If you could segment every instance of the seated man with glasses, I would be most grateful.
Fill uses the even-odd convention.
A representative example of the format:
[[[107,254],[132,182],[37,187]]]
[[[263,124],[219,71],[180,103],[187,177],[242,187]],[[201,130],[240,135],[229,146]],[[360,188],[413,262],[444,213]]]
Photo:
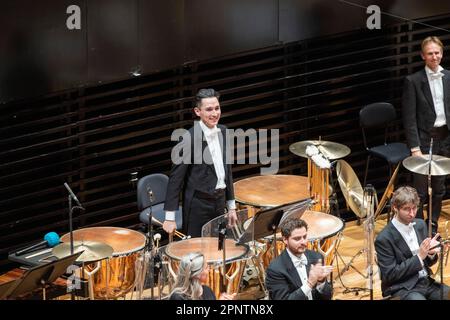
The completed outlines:
[[[383,229],[377,237],[375,242],[375,246],[381,278],[382,296],[390,295],[405,300],[439,300],[441,285],[432,279],[430,267],[438,260],[438,253],[441,249],[436,247],[439,243],[437,239],[439,236],[438,232],[433,238],[427,237],[427,226],[423,219],[415,219],[419,202],[419,197],[417,192],[413,187],[406,186],[398,188],[394,193],[391,202],[391,206],[395,216]],[[449,287],[444,284],[444,299],[448,299]]]

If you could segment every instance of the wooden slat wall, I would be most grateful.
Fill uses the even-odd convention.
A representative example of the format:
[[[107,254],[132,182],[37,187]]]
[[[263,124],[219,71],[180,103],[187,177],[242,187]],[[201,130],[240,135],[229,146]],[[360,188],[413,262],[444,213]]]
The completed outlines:
[[[362,181],[365,159],[358,119],[359,109],[366,104],[378,101],[389,101],[399,109],[402,83],[406,75],[423,67],[418,52],[421,40],[431,34],[439,35],[445,43],[449,42],[449,34],[419,25],[399,24],[377,31],[365,30],[267,48],[200,62],[192,62],[174,69],[95,87],[75,89],[28,101],[16,102],[1,106],[0,147],[0,268],[8,268],[7,252],[41,238],[47,231],[68,232],[68,201],[63,182],[68,182],[86,208],[86,212],[75,212],[74,228],[103,225],[135,228],[139,225],[135,191],[129,180],[131,172],[139,171],[139,177],[156,172],[168,173],[170,169],[171,134],[174,129],[182,127],[188,128],[192,123],[192,97],[200,87],[214,87],[222,93],[222,122],[231,128],[280,129],[279,173],[306,175],[306,160],[291,154],[288,149],[290,144],[301,140],[321,138],[350,146],[352,153],[346,158]],[[385,163],[373,160],[368,180],[382,193],[388,179],[388,170]],[[260,164],[233,165],[235,180],[259,174]],[[427,23],[449,29],[448,16],[426,19]],[[400,113],[391,137],[396,140],[403,140]],[[353,219],[354,215],[346,211],[342,196],[338,190],[342,218]],[[369,139],[374,143],[380,137],[379,133]],[[403,171],[402,178],[406,182],[408,175]],[[444,59],[443,66],[448,65],[449,59]]]

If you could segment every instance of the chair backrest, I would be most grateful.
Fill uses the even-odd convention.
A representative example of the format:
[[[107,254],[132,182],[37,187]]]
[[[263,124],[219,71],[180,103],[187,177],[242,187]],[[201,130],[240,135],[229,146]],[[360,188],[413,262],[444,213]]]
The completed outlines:
[[[359,116],[360,126],[362,130],[363,140],[364,145],[367,150],[368,146],[365,129],[373,129],[384,128],[384,144],[387,144],[388,130],[389,124],[393,122],[396,118],[396,111],[393,105],[389,103],[383,102],[378,102],[367,105],[360,110]]]
[[[386,127],[391,122],[396,119],[396,111],[392,104],[383,102],[379,102],[377,103],[373,103],[366,106],[361,109],[359,114],[360,126],[363,128]]]
[[[159,174],[151,174],[143,177],[138,180],[137,189],[137,205],[139,210],[143,210],[151,205],[154,205],[165,202],[166,193],[166,189],[168,184],[169,179],[166,175],[157,173]],[[153,201],[151,204],[149,193],[151,189],[153,196]]]

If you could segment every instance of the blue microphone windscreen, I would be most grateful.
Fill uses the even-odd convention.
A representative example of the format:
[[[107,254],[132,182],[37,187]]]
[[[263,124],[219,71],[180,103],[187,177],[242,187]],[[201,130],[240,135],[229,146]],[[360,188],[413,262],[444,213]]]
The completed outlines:
[[[48,232],[44,237],[44,241],[45,239],[50,247],[56,246],[60,242],[60,238],[58,234],[54,232]]]

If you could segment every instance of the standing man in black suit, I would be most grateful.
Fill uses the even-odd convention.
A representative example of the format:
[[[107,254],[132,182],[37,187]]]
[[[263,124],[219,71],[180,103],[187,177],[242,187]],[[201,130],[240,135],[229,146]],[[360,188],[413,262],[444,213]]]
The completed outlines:
[[[430,278],[430,268],[438,259],[437,252],[441,249],[433,248],[439,242],[435,239],[439,236],[439,232],[432,238],[427,237],[427,227],[423,219],[415,219],[419,202],[419,196],[414,188],[408,186],[398,188],[394,193],[391,202],[391,206],[395,216],[383,229],[376,238],[375,246],[381,278],[382,296],[392,295],[403,300],[440,300],[440,291],[441,285]],[[448,299],[449,287],[444,284],[444,299]]]
[[[201,121],[195,121],[194,126],[183,135],[182,140],[172,151],[173,166],[169,178],[164,209],[166,213],[163,229],[169,233],[173,233],[176,228],[174,212],[179,206],[179,196],[183,191],[183,230],[192,237],[200,237],[202,226],[213,218],[223,214],[227,205],[228,211],[227,215],[229,226],[233,226],[237,222],[231,163],[227,163],[227,152],[233,152],[227,148],[228,143],[226,131],[226,127],[218,124],[221,114],[221,110],[219,102],[219,93],[213,89],[200,89],[195,98],[194,111]]]
[[[268,266],[266,277],[266,285],[270,299],[277,300],[330,300],[332,297],[332,286],[326,279],[333,269],[333,266],[326,266],[322,265],[323,259],[322,255],[316,252],[307,249],[308,240],[307,237],[307,224],[304,220],[298,219],[289,219],[282,225],[281,230],[286,249]]]
[[[443,55],[443,43],[436,37],[428,37],[422,41],[421,56],[425,63],[425,68],[407,77],[405,81],[402,102],[403,123],[408,144],[414,157],[430,153],[430,139],[433,138],[432,153],[448,157],[450,153],[450,139],[449,135],[450,121],[450,72],[439,66]],[[446,176],[433,176],[432,181],[432,211],[431,215],[433,235],[437,232],[440,213],[442,205],[442,200],[445,194],[445,182]],[[428,199],[427,193],[428,185],[427,175],[413,174],[414,186],[417,190],[421,201],[417,217],[423,219],[423,205]]]

